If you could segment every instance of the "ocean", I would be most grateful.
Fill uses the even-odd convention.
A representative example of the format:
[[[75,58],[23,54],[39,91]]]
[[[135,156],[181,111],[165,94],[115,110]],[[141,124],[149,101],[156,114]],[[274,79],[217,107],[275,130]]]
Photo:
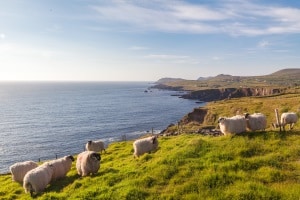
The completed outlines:
[[[193,110],[193,108],[201,106],[194,101],[176,97],[177,92],[154,89],[148,89],[154,84],[145,82],[0,82],[0,173],[5,173],[9,171],[9,166],[14,163],[27,160],[42,161],[71,154],[77,154],[84,150],[85,143],[89,140],[95,140],[102,139],[108,145],[112,142],[123,139],[132,140],[150,132],[158,133],[165,128],[171,123],[177,123],[184,115]]]

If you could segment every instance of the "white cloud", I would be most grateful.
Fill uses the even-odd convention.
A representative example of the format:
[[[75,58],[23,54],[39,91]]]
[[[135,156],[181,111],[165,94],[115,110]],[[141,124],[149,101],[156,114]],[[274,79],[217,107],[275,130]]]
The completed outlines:
[[[6,35],[4,33],[0,33],[0,39],[5,39]]]
[[[221,60],[221,58],[217,56],[215,56],[211,58],[216,61]]]
[[[253,1],[226,0],[215,2],[212,4],[191,3],[180,1],[141,1],[133,0],[131,1],[106,1],[90,7],[97,12],[96,18],[101,22],[113,21],[119,24],[113,28],[126,28],[132,31],[155,31],[166,32],[189,33],[197,34],[216,33],[224,33],[237,36],[242,35],[251,36],[275,34],[290,33],[300,33],[300,9],[281,6],[257,4]]]
[[[264,40],[263,40],[258,43],[258,47],[263,48],[264,48],[271,45],[268,41]]]

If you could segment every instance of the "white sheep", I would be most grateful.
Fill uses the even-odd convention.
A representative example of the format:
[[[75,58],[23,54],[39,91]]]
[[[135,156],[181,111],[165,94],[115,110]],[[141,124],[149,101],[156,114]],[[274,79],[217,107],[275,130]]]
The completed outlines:
[[[266,128],[267,123],[266,116],[264,114],[260,113],[256,113],[249,115],[251,114],[247,113],[245,115],[247,128],[252,131],[261,130],[265,130]]]
[[[138,157],[139,156],[157,149],[158,147],[158,141],[157,136],[151,136],[149,137],[136,140],[133,144],[134,152],[134,157]]]
[[[53,172],[52,181],[65,177],[67,173],[68,173],[71,168],[72,164],[72,161],[74,161],[74,157],[70,155],[69,156],[65,156],[62,158],[61,158],[54,160],[50,161],[49,164],[53,166]]]
[[[287,113],[282,113],[281,116],[281,124],[283,128],[284,131],[285,129],[285,125],[289,124],[290,128],[290,130],[291,130],[296,122],[297,122],[298,118],[297,114],[293,112],[285,112]]]
[[[52,165],[48,163],[45,163],[33,169],[26,173],[23,180],[23,188],[24,188],[26,193],[30,192],[31,196],[33,195],[33,192],[38,193],[43,192],[44,190],[50,182],[52,178],[53,172],[53,167]]]
[[[92,151],[99,152],[101,153],[104,149],[104,152],[106,152],[105,149],[105,145],[103,141],[99,140],[95,141],[89,141],[87,142],[85,148],[86,146],[86,151]]]
[[[86,176],[90,174],[96,174],[98,171],[100,167],[100,162],[101,158],[100,154],[94,151],[84,151],[77,156],[76,166],[77,172],[80,176]]]
[[[25,161],[23,162],[19,162],[12,165],[9,168],[12,175],[12,180],[17,182],[22,183],[24,177],[27,172],[39,166],[38,165],[36,162],[32,161]]]
[[[218,122],[220,127],[221,132],[225,135],[232,133],[232,134],[237,133],[241,133],[246,131],[246,119],[243,117],[245,116],[237,115],[229,118],[223,117],[219,118]]]

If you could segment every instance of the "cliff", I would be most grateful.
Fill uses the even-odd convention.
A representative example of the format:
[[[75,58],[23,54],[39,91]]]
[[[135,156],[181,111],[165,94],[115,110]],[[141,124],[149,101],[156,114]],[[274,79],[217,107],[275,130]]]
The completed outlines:
[[[196,91],[191,91],[190,93],[182,95],[182,98],[189,99],[193,99],[202,101],[206,102],[220,100],[234,98],[246,97],[253,96],[267,96],[276,95],[281,93],[284,92],[284,88],[272,88],[266,87],[260,88],[256,87],[254,88],[233,88],[213,89],[208,89]]]

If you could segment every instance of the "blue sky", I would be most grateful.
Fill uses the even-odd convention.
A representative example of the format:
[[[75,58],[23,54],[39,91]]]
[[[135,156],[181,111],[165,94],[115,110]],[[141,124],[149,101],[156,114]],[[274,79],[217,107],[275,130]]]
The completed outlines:
[[[214,76],[219,74],[244,75],[265,75],[284,68],[299,68],[300,58],[300,1],[278,0],[271,1],[257,0],[203,0],[199,1],[177,0],[32,0],[0,0],[0,80],[41,80],[114,81],[154,81],[164,77],[184,78],[193,80],[199,77]]]

